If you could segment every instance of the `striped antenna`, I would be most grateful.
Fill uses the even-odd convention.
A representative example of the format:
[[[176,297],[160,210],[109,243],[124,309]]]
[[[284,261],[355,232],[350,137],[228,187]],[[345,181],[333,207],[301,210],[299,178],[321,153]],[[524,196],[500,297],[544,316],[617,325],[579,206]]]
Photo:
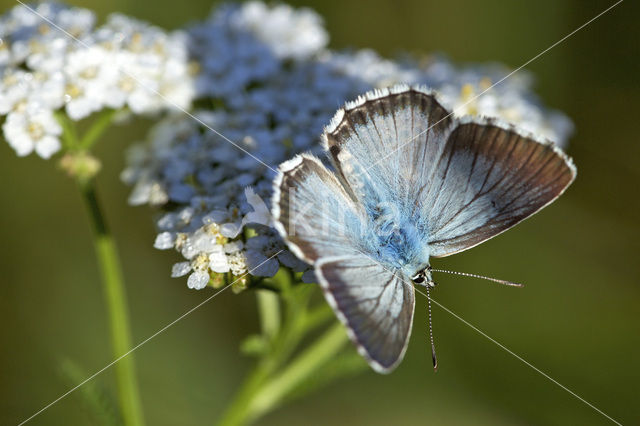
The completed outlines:
[[[426,289],[428,305],[428,313],[429,329],[430,341],[431,345],[432,357],[434,372],[437,371],[437,361],[434,342],[433,333],[432,323],[431,306],[431,301],[429,292],[430,286],[426,285]]]
[[[431,272],[440,272],[445,273],[462,276],[477,278],[486,280],[498,283],[506,286],[523,287],[524,284],[499,279],[475,274],[453,271],[438,269],[433,269],[432,267]]]

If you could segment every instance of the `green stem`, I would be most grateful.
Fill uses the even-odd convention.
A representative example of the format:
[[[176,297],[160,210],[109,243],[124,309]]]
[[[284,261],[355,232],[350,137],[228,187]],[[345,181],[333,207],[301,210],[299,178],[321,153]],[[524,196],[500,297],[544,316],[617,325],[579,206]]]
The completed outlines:
[[[340,323],[333,326],[297,356],[291,358],[302,341],[319,327],[333,318],[333,311],[325,304],[310,310],[309,305],[315,290],[313,286],[293,285],[291,273],[283,267],[274,277],[264,280],[279,290],[278,293],[262,290],[257,290],[257,297],[262,333],[269,346],[245,381],[218,424],[234,426],[251,422],[283,402],[300,385],[309,382],[321,367],[327,366],[330,360],[335,358],[348,340],[344,327]]]
[[[115,366],[119,398],[124,424],[136,426],[144,423],[135,370],[133,355],[124,356],[131,348],[131,338],[126,299],[122,276],[115,244],[109,232],[99,205],[93,179],[80,185],[83,197],[91,222],[96,256],[98,261],[109,318],[113,356],[117,359],[121,357]]]
[[[270,410],[286,397],[289,392],[309,377],[323,365],[336,355],[348,340],[347,335],[342,324],[336,322],[326,333],[307,349],[280,374],[260,388],[253,398],[248,410],[247,419],[251,420],[259,417]]]
[[[247,422],[248,407],[254,395],[270,374],[273,364],[266,359],[260,362],[248,377],[223,416],[219,423],[222,426],[236,426]]]
[[[261,325],[263,334],[269,341],[271,343],[279,331],[280,325],[280,305],[278,295],[272,291],[264,290],[256,290],[256,294]]]
[[[232,402],[219,422],[220,425],[227,425],[234,426],[246,422],[247,408],[256,392],[269,376],[277,367],[285,346],[283,343],[289,333],[286,331],[290,328],[291,318],[288,311],[285,323],[281,328],[278,319],[278,331],[276,336],[269,336],[275,326],[275,319],[276,311],[279,318],[279,302],[275,307],[273,300],[260,295],[260,293],[270,293],[266,291],[258,291],[258,305],[262,330],[269,340],[269,349],[250,374],[245,380],[242,386],[236,394]],[[287,293],[291,286],[289,273],[281,269],[270,281],[273,281],[275,286]]]
[[[87,130],[78,144],[81,149],[89,150],[98,139],[110,125],[118,110],[110,110],[108,109],[101,112],[99,116],[91,123],[91,127]]]
[[[62,129],[63,135],[62,139],[64,146],[67,151],[71,151],[77,149],[79,144],[76,129],[72,122],[64,112],[59,111],[54,114],[56,118]]]

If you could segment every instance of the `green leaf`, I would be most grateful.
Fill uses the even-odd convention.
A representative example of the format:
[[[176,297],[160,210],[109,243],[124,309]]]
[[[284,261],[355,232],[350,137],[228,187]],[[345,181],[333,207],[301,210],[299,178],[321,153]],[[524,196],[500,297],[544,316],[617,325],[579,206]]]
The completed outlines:
[[[123,425],[122,419],[116,403],[112,395],[96,380],[90,380],[78,388],[78,393],[87,409],[95,418],[98,423],[105,425]],[[64,360],[61,364],[61,373],[72,386],[76,386],[86,380],[89,374],[71,360]]]
[[[249,356],[261,356],[265,354],[269,348],[269,343],[265,336],[258,334],[254,334],[246,337],[242,342],[240,346],[240,350],[242,354]]]

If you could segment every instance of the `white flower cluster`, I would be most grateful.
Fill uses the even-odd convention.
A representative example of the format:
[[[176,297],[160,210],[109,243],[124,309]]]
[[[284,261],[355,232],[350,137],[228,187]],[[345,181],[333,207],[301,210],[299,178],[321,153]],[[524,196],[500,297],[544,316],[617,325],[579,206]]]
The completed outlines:
[[[480,115],[497,118],[517,126],[524,131],[534,134],[541,138],[550,140],[563,147],[573,132],[573,123],[561,112],[545,110],[530,89],[533,78],[523,70],[509,76],[512,71],[498,64],[476,66],[456,71],[447,61],[427,61],[422,67],[431,80],[425,82],[439,91],[445,104],[458,116],[471,115]]]
[[[307,270],[304,279],[314,280],[307,266],[295,258],[267,224],[271,183],[278,164],[301,151],[320,151],[319,135],[339,106],[371,88],[388,86],[396,83],[425,84],[440,91],[444,102],[458,114],[479,114],[496,116],[563,144],[571,130],[571,122],[561,114],[548,112],[537,104],[530,91],[528,78],[511,77],[478,99],[473,96],[508,74],[508,70],[496,66],[459,69],[443,58],[388,60],[369,50],[335,52],[326,48],[327,37],[320,18],[308,9],[298,10],[283,5],[269,7],[259,2],[250,2],[239,6],[224,6],[213,13],[210,18],[187,29],[190,53],[200,67],[196,76],[196,119],[183,115],[168,116],[151,130],[147,141],[131,148],[123,180],[133,186],[130,203],[163,206],[165,213],[158,221],[159,234],[155,243],[157,249],[177,249],[186,260],[173,266],[172,276],[189,275],[188,284],[191,288],[222,285],[224,276],[273,276],[281,264],[297,271]],[[242,288],[247,280],[241,280],[237,288]]]
[[[526,71],[521,70],[510,76],[511,70],[499,64],[477,65],[464,68],[457,68],[449,61],[439,56],[430,56],[418,59],[410,57],[406,57],[398,61],[385,60],[369,48],[354,52],[325,52],[326,60],[331,62],[348,75],[362,79],[371,87],[388,87],[400,82],[412,85],[425,85],[438,91],[441,102],[457,116],[478,115],[498,118],[515,125],[524,130],[550,140],[563,147],[573,131],[573,124],[564,114],[544,109],[531,90],[532,78]]]
[[[43,158],[48,158],[60,149],[60,136],[62,129],[55,116],[56,111],[63,110],[71,120],[77,121],[103,109],[127,109],[136,114],[151,113],[167,107],[188,108],[193,96],[192,80],[189,75],[188,54],[185,35],[181,33],[169,33],[139,21],[117,14],[111,15],[105,25],[95,28],[95,14],[85,9],[71,8],[55,3],[43,3],[33,6],[19,5],[0,17],[0,116],[7,115],[3,127],[5,139],[21,157],[34,151]]]
[[[239,13],[234,13],[230,16],[232,25],[240,31],[247,31],[255,35],[257,39],[269,46],[272,53],[279,58],[307,59],[325,47],[329,38],[322,21],[321,17],[312,10],[305,8],[295,9],[283,4],[270,7],[260,1],[254,1],[245,4]]]
[[[128,202],[132,204],[164,205],[168,211],[157,220],[159,233],[153,246],[158,249],[177,249],[187,261],[175,264],[171,272],[174,277],[190,273],[187,286],[198,289],[203,288],[211,281],[214,286],[224,285],[222,274],[230,273],[237,289],[242,289],[248,281],[241,278],[249,272],[252,276],[269,277],[274,275],[281,264],[300,272],[308,270],[307,266],[286,250],[281,240],[269,225],[270,215],[268,207],[271,185],[269,176],[273,177],[273,171],[261,164],[192,119],[185,120],[183,116],[173,115],[158,123],[152,130],[149,144],[134,145],[128,152],[128,167],[122,173],[123,181],[135,185]],[[197,119],[214,129],[222,129],[223,134],[232,132],[232,128],[226,128],[232,117],[226,113],[204,112],[196,115]],[[257,146],[251,135],[240,139],[239,148],[256,153]],[[274,156],[273,165],[279,161]],[[282,149],[280,155],[287,156]]]

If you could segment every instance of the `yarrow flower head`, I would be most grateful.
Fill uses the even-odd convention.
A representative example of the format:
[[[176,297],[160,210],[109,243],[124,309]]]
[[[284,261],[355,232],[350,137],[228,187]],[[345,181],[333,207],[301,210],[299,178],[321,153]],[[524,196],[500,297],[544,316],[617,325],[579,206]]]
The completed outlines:
[[[57,111],[62,111],[71,121],[78,121],[104,109],[126,109],[136,114],[149,114],[168,108],[187,108],[191,102],[193,90],[185,36],[181,32],[170,33],[121,15],[111,15],[103,26],[95,27],[95,15],[86,9],[74,8],[55,3],[42,3],[33,6],[19,5],[0,17],[0,115],[6,116],[3,128],[5,138],[20,156],[27,155],[33,151],[45,159],[59,151],[61,129],[55,118]]]
[[[9,143],[15,150],[18,155],[26,155],[35,150],[42,158],[48,158],[60,149],[60,142],[58,138],[62,131],[61,127],[50,110],[40,107],[36,104],[30,104],[19,114],[10,114],[7,118],[3,126],[4,133]]]
[[[290,253],[270,225],[269,209],[273,178],[278,164],[301,152],[320,152],[319,136],[338,106],[366,91],[399,83],[424,84],[438,91],[444,104],[458,115],[475,114],[497,117],[563,145],[571,131],[571,122],[561,114],[543,109],[530,91],[530,78],[508,78],[478,97],[480,93],[508,74],[508,70],[498,66],[476,66],[459,69],[442,57],[384,59],[372,50],[336,51],[327,48],[328,38],[318,15],[307,9],[294,9],[286,5],[268,6],[260,2],[249,2],[239,6],[228,5],[215,10],[209,18],[186,29],[190,59],[198,64],[195,80],[196,94],[194,117],[171,115],[158,122],[149,133],[148,140],[131,147],[122,179],[134,187],[128,202],[135,205],[148,204],[161,207],[165,213],[156,221],[160,232],[155,243],[157,249],[176,249],[184,259],[173,266],[172,276],[188,276],[187,283],[190,288],[218,287],[231,280],[236,290],[246,288],[249,276],[270,278],[283,266],[304,274],[303,279],[313,282],[315,278],[309,267]]]
[[[247,31],[253,34],[257,39],[266,44],[274,55],[279,58],[306,59],[314,55],[320,50],[325,48],[328,42],[328,35],[323,25],[321,17],[313,11],[307,8],[295,9],[282,4],[271,7],[259,1],[247,2],[237,13],[232,13],[231,24],[241,32]]]

